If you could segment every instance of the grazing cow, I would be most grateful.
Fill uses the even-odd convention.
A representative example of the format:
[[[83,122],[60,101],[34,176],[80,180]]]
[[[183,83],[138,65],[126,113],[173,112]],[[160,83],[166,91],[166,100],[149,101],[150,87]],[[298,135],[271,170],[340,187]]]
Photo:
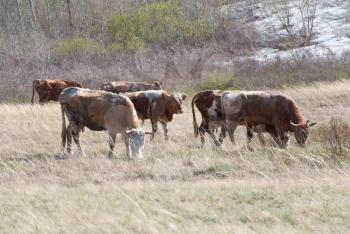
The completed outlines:
[[[118,82],[111,82],[105,83],[101,85],[101,90],[102,90],[115,93],[120,93],[133,92],[151,90],[160,90],[162,89],[161,85],[162,83],[155,82],[154,84],[148,84],[137,82],[130,82],[120,81]]]
[[[41,103],[47,102],[51,100],[54,101],[58,101],[59,97],[59,95],[62,91],[64,89],[68,87],[82,87],[81,83],[77,81],[63,80],[53,80],[37,79],[33,81],[33,91],[32,96],[31,103],[34,104],[34,98],[35,90],[37,91],[39,98],[39,103],[43,104]]]
[[[134,105],[139,117],[142,121],[146,119],[150,119],[152,126],[152,133],[151,140],[154,140],[154,135],[157,130],[157,124],[159,121],[162,125],[164,131],[165,139],[168,140],[168,132],[167,123],[173,120],[173,114],[178,114],[183,113],[182,106],[182,101],[186,99],[186,95],[178,93],[171,94],[165,91],[159,90],[149,90],[147,91],[132,92],[125,94],[130,98]]]
[[[80,145],[79,137],[79,133],[85,126],[94,131],[100,131],[107,130],[109,134],[109,149],[108,158],[113,158],[113,150],[115,143],[116,134],[121,133],[125,142],[128,157],[137,159],[142,157],[142,151],[144,144],[144,138],[145,132],[141,129],[137,114],[133,104],[127,96],[114,94],[108,92],[84,89],[75,87],[71,87],[63,90],[59,97],[62,113],[62,145],[64,148],[67,141],[67,150],[70,155],[71,151],[71,143],[73,138],[77,146],[84,156],[85,155]],[[68,127],[66,129],[65,115],[67,116],[69,123]]]
[[[235,130],[238,125],[243,124],[248,127],[248,148],[252,135],[249,136],[249,126],[265,125],[265,131],[269,132],[273,137],[275,141],[281,148],[285,148],[288,144],[290,135],[289,133],[291,132],[295,133],[295,137],[299,145],[305,146],[308,136],[311,127],[317,123],[310,123],[309,119],[305,122],[294,100],[287,96],[280,94],[275,94],[267,92],[257,91],[235,92],[228,91],[221,94],[222,111],[225,113],[225,124],[230,136],[233,136]]]

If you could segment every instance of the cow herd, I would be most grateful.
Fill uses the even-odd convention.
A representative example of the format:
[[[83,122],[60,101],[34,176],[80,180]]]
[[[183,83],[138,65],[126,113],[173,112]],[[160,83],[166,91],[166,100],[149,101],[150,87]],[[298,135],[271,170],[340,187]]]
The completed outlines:
[[[62,146],[67,148],[67,154],[71,154],[72,139],[84,156],[85,154],[80,144],[79,135],[86,127],[94,131],[107,131],[109,135],[109,147],[108,158],[113,158],[113,149],[115,144],[116,134],[120,133],[125,143],[127,156],[132,159],[142,158],[145,134],[150,134],[153,141],[159,121],[163,127],[165,139],[168,140],[168,130],[167,123],[172,121],[174,114],[183,113],[182,103],[187,97],[182,93],[172,93],[162,90],[161,83],[147,84],[135,82],[110,82],[101,85],[101,90],[92,90],[83,88],[82,84],[76,81],[58,80],[34,80],[32,102],[34,104],[34,91],[36,90],[41,104],[52,100],[60,102],[62,114]],[[194,95],[191,102],[194,132],[195,137],[201,136],[202,147],[205,143],[205,133],[209,134],[214,142],[218,146],[222,144],[224,138],[228,135],[232,143],[236,144],[234,136],[235,129],[241,124],[247,128],[248,150],[254,150],[250,145],[253,135],[256,131],[261,142],[264,146],[266,144],[262,133],[267,132],[272,136],[275,144],[282,148],[288,147],[290,133],[294,133],[296,141],[300,146],[305,146],[309,134],[310,128],[316,124],[303,118],[295,101],[286,95],[260,91],[233,91],[207,90]],[[145,132],[141,127],[140,122],[150,118],[152,126],[152,132]],[[197,124],[195,106],[201,114],[202,120],[201,125]],[[215,132],[220,129],[219,137],[216,137]],[[66,116],[69,123],[66,127]]]

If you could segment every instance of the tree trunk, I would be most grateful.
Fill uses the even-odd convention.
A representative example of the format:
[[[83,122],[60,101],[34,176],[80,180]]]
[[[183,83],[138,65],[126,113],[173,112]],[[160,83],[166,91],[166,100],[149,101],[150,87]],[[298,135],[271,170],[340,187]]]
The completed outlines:
[[[168,80],[171,79],[175,80],[182,79],[182,77],[178,69],[175,64],[174,59],[174,55],[172,52],[171,54],[167,56],[167,59],[164,72],[164,79],[163,83],[164,83]]]
[[[36,25],[37,20],[35,12],[35,0],[29,0],[30,5],[33,19],[34,25]]]
[[[53,38],[53,36],[51,30],[51,22],[50,11],[49,0],[45,0],[46,11],[47,19],[48,28],[47,28],[49,36],[52,38]]]
[[[18,13],[18,15],[20,22],[22,31],[24,31],[24,27],[22,17],[22,13],[21,13],[19,0],[16,0],[17,9]]]
[[[72,9],[71,9],[72,7],[71,0],[65,0],[65,2],[67,6],[68,16],[69,24],[71,31],[72,34],[73,32],[73,28],[72,13]]]
[[[0,29],[3,28],[6,33],[6,36],[10,35],[9,34],[9,30],[6,23],[5,18],[5,14],[6,14],[5,12],[6,10],[4,6],[4,4],[2,1],[1,8],[3,10],[0,10],[1,20],[0,18],[1,22],[0,22],[1,24]]]

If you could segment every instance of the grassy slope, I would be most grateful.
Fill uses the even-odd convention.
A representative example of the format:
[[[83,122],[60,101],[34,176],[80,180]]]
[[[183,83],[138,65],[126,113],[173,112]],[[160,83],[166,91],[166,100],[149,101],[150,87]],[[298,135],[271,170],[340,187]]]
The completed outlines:
[[[155,143],[146,143],[144,161],[136,162],[126,160],[124,147],[120,139],[115,150],[117,160],[108,160],[104,157],[107,152],[107,134],[87,131],[82,135],[82,144],[87,153],[88,158],[80,158],[78,154],[67,160],[58,160],[60,136],[60,120],[59,106],[55,104],[40,106],[1,104],[0,109],[0,160],[0,232],[8,233],[53,232],[75,233],[98,232],[144,232],[149,233],[182,232],[277,232],[346,232],[349,228],[349,198],[349,164],[346,158],[336,162],[329,157],[330,153],[325,142],[318,141],[319,127],[314,130],[307,149],[301,149],[293,144],[287,151],[255,145],[256,152],[249,152],[244,148],[245,139],[243,127],[238,132],[239,147],[234,147],[227,141],[222,149],[215,149],[209,140],[204,150],[199,148],[199,139],[193,139],[190,109],[186,108],[186,113],[175,117],[174,122],[169,125],[171,139],[168,143],[163,140],[160,130]],[[345,119],[350,113],[350,81],[330,84],[319,84],[313,87],[300,87],[292,88],[282,91],[294,97],[300,105],[303,113],[306,117],[318,121],[320,125],[327,122],[331,116],[341,116]],[[145,123],[145,128],[150,128],[149,123]]]

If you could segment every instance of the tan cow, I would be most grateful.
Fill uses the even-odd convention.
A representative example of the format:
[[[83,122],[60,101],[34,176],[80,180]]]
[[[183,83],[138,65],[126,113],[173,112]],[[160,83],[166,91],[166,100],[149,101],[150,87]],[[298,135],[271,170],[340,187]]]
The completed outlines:
[[[42,103],[51,101],[58,101],[59,95],[62,91],[64,89],[68,87],[82,87],[82,85],[80,82],[71,80],[51,80],[41,79],[37,79],[33,81],[33,89],[31,103],[34,104],[34,99],[35,89],[38,94],[39,98],[39,103],[43,104]]]
[[[174,93],[172,94],[165,91],[159,90],[149,90],[147,91],[132,92],[126,94],[131,100],[133,102],[138,115],[141,120],[150,119],[152,126],[152,133],[151,140],[154,140],[154,135],[157,130],[157,124],[159,121],[162,125],[164,131],[165,139],[168,140],[168,132],[167,123],[173,120],[173,114],[178,114],[183,113],[182,106],[182,101],[186,99],[186,95],[179,93]]]
[[[117,82],[111,82],[105,83],[101,85],[101,90],[102,90],[115,93],[120,93],[133,92],[151,90],[160,90],[162,89],[161,85],[162,83],[155,82],[154,84],[149,84],[138,82],[133,82],[119,81]]]
[[[142,151],[144,144],[144,137],[145,133],[140,127],[140,125],[134,105],[128,97],[124,95],[119,95],[108,92],[84,89],[75,87],[71,87],[63,90],[59,98],[62,111],[62,145],[64,149],[67,141],[67,150],[70,155],[71,151],[71,143],[73,138],[77,146],[84,156],[85,155],[80,145],[79,137],[79,133],[85,126],[94,131],[101,131],[106,130],[109,134],[109,149],[108,158],[113,158],[113,150],[115,143],[116,134],[121,133],[125,142],[128,157],[136,159],[142,158]],[[67,116],[69,123],[68,127],[66,127],[65,116]]]

